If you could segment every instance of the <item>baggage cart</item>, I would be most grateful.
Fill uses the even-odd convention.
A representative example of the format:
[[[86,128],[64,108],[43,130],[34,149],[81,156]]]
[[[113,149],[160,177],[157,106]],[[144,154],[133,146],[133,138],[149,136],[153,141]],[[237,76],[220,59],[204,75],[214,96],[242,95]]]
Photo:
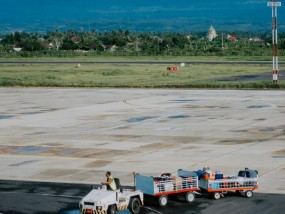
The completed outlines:
[[[210,194],[212,194],[213,198],[217,200],[226,193],[229,192],[235,192],[239,195],[243,195],[248,198],[252,197],[253,195],[253,191],[258,189],[258,175],[257,171],[251,170],[250,170],[246,168],[245,170],[239,172],[238,176],[226,177],[212,179],[206,174],[205,174],[200,178],[199,183],[199,187],[203,190]]]
[[[186,177],[174,176],[164,179],[158,180],[154,177],[141,175],[136,173],[135,179],[135,183],[136,188],[142,191],[145,195],[152,196],[158,199],[158,202],[161,207],[165,207],[167,205],[169,197],[167,196],[183,195],[187,203],[192,203],[195,199],[195,193],[199,190],[198,177],[197,175],[191,176]]]

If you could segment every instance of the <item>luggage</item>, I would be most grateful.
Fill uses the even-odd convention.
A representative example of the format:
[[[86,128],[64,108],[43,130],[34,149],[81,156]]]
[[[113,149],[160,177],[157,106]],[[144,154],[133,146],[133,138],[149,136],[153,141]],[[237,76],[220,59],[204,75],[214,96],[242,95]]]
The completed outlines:
[[[196,171],[195,172],[200,180],[201,176],[202,177],[203,174],[204,176],[205,172],[206,171],[200,170]]]
[[[258,172],[255,170],[251,170],[247,168],[244,169],[246,170],[241,170],[238,172],[238,176],[240,177],[253,178],[257,178]]]
[[[215,177],[215,179],[223,179],[223,174],[216,174]]]
[[[173,191],[174,189],[174,185],[171,183],[165,183],[164,186],[164,191],[169,192],[169,191]]]
[[[209,186],[210,188],[214,190],[215,189],[219,189],[220,187],[220,183],[211,183]]]
[[[190,177],[197,177],[198,176],[195,172],[191,171],[188,171],[180,169],[179,168],[178,173],[179,177],[185,178]]]

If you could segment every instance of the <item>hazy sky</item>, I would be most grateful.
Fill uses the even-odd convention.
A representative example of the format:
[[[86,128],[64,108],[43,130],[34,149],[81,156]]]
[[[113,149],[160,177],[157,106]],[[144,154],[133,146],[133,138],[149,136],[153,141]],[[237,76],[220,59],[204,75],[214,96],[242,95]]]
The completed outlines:
[[[260,9],[267,9],[266,4],[267,0],[240,0],[236,1],[226,0],[200,0],[202,1],[194,0],[132,0],[96,0],[47,0],[0,0],[2,5],[1,16],[3,18],[7,18],[30,19],[35,18],[48,19],[53,17],[66,18],[90,18],[93,16],[111,16],[115,14],[120,17],[128,17],[140,15],[143,16],[151,16],[156,13],[157,15],[172,16],[175,12],[175,16],[197,14],[207,14],[208,16],[215,15],[219,12],[221,16],[239,11],[240,16],[247,16],[248,11],[255,12],[258,17]]]

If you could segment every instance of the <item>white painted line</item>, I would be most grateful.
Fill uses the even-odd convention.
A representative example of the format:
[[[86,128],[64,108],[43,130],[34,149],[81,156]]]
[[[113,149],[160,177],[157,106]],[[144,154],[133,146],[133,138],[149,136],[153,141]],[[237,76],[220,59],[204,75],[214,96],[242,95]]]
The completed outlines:
[[[144,207],[144,208],[154,212],[158,214],[162,214],[162,213],[158,211],[148,207]]]

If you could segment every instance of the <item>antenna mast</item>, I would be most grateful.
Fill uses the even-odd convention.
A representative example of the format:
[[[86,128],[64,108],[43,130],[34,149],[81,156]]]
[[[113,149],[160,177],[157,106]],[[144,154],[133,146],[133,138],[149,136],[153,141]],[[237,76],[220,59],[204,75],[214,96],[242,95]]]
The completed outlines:
[[[281,6],[281,2],[277,2],[277,0],[272,0],[272,1],[267,3],[268,8],[269,7],[272,7],[272,48],[273,66],[272,74],[273,76],[273,82],[274,84],[278,84],[278,72],[279,68],[278,61],[278,40],[277,21],[277,7],[279,7]]]

